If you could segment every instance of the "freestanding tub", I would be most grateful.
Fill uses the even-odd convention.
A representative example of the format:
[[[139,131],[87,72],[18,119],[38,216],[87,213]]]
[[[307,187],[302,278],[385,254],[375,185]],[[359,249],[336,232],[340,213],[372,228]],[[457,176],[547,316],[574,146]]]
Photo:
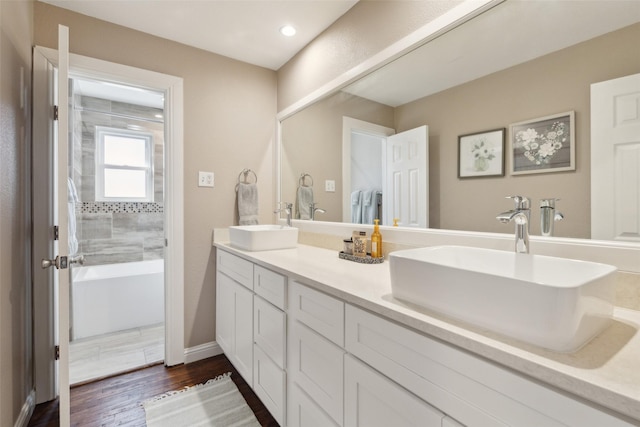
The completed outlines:
[[[72,340],[155,324],[164,322],[164,260],[155,260],[95,266],[73,267],[72,272],[71,297],[71,308]]]

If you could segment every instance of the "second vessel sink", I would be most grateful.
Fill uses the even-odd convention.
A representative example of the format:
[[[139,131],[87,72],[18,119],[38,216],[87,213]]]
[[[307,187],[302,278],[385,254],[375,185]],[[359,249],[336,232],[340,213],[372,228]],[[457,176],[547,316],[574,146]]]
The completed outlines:
[[[296,247],[298,238],[298,228],[279,225],[248,225],[246,226],[233,226],[229,227],[229,235],[231,245],[240,249],[251,251],[260,251],[282,249],[292,248]]]
[[[460,246],[439,246],[392,252],[389,257],[392,291],[394,297],[514,338],[558,352],[574,352],[607,327],[612,317],[616,268],[610,265],[543,256]]]

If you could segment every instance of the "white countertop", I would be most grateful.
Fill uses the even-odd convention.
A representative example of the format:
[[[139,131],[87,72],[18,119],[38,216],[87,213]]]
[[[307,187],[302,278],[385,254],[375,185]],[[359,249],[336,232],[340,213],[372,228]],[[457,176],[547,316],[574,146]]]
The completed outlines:
[[[335,251],[302,245],[294,249],[258,252],[249,252],[236,249],[225,243],[214,243],[219,247],[270,269],[299,280],[303,283],[355,305],[412,328],[553,386],[596,403],[632,418],[640,423],[640,312],[617,307],[614,311],[614,322],[610,327],[580,350],[572,354],[561,354],[549,351],[511,339],[397,300],[392,297],[388,262],[370,265],[340,259]]]

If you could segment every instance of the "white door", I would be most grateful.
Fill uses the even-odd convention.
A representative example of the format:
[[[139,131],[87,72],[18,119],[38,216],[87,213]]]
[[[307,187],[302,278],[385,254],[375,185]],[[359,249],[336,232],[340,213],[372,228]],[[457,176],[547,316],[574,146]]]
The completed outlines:
[[[422,126],[387,137],[386,160],[386,171],[385,186],[383,190],[383,202],[384,210],[383,221],[384,225],[393,225],[396,218],[399,226],[428,228],[428,126]]]
[[[591,85],[591,238],[598,239],[640,242],[640,74],[636,74]]]
[[[34,289],[34,325],[50,325],[52,317],[55,323],[46,330],[36,330],[35,349],[37,387],[43,387],[36,397],[38,403],[59,396],[59,414],[60,426],[68,426],[70,422],[70,398],[68,364],[69,334],[69,264],[74,261],[68,257],[67,151],[68,138],[68,27],[59,26],[58,57],[56,66],[38,52],[34,52],[34,93],[48,93],[48,101],[34,100],[34,123],[47,123],[42,127],[34,126],[34,172],[33,202],[34,210],[34,265],[43,267],[38,273],[34,272],[34,284],[39,287],[46,286],[46,290]],[[47,316],[42,323],[37,316]],[[44,375],[37,370],[47,371]],[[57,105],[57,113],[54,109],[53,105]]]

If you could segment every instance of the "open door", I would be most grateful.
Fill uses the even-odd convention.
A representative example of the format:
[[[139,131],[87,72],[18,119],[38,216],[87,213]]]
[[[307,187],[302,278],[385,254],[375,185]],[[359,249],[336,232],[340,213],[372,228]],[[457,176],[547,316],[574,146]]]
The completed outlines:
[[[614,240],[640,242],[640,109],[640,74],[636,74],[595,84],[591,86],[591,229],[591,239]]]
[[[386,172],[385,185],[383,192],[385,199],[383,221],[384,225],[394,225],[394,219],[398,220],[398,225],[406,227],[417,227],[424,228],[428,227],[428,129],[426,125],[387,137],[386,152]]]
[[[70,426],[70,397],[68,367],[69,329],[69,265],[75,261],[68,256],[67,154],[68,150],[68,27],[59,26],[58,55],[57,64],[53,64],[36,49],[34,53],[34,94],[47,93],[48,101],[34,100],[34,123],[45,123],[40,127],[34,126],[33,184],[34,264],[34,288],[34,325],[48,325],[48,327],[36,329],[34,347],[36,376],[37,404],[59,396],[60,426]]]

